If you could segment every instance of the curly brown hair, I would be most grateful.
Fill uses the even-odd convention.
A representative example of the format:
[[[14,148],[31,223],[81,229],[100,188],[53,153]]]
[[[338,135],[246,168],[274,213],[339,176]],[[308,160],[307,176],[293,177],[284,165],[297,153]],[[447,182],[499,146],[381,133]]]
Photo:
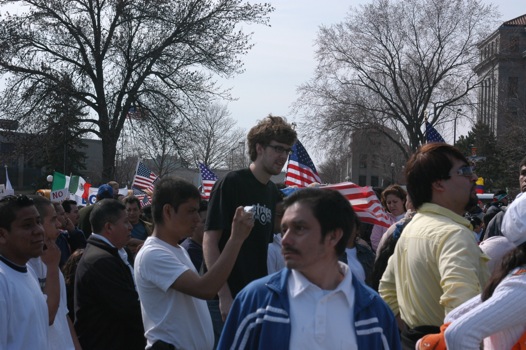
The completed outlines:
[[[281,117],[269,115],[258,123],[257,125],[251,128],[247,136],[249,154],[251,161],[255,161],[257,157],[256,145],[259,144],[264,147],[269,145],[272,140],[292,146],[296,141],[297,135],[291,124],[287,123],[285,119]]]

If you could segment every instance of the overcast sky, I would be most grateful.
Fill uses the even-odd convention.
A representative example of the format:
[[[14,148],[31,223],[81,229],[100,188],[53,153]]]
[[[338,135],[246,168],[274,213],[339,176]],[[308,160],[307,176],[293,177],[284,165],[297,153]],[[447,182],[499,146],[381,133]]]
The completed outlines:
[[[223,87],[232,87],[232,95],[239,99],[228,104],[231,116],[237,120],[239,126],[248,129],[261,119],[270,113],[287,117],[289,121],[300,121],[299,117],[291,115],[290,106],[297,98],[297,87],[312,77],[316,63],[314,59],[314,42],[320,25],[329,25],[343,21],[350,7],[355,7],[370,1],[360,0],[270,0],[275,9],[270,18],[271,27],[258,26],[251,28],[254,33],[253,38],[254,48],[243,59],[246,72],[230,80],[223,81]],[[526,0],[494,0],[498,5],[502,21],[505,21],[526,14]],[[470,126],[458,127],[464,135]],[[493,1],[484,0],[485,4]]]

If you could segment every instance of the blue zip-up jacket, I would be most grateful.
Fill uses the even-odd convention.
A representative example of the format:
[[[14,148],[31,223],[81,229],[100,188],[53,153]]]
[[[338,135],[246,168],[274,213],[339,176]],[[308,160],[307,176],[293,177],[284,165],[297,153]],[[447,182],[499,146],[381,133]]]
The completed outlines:
[[[276,273],[254,281],[245,287],[236,297],[229,313],[217,349],[289,349],[291,328],[290,319],[290,307],[287,289],[287,282],[290,270],[285,268]],[[399,334],[396,321],[394,316],[389,308],[377,293],[357,280],[352,276],[352,282],[355,290],[354,325],[358,348],[366,350],[373,349],[401,349]]]

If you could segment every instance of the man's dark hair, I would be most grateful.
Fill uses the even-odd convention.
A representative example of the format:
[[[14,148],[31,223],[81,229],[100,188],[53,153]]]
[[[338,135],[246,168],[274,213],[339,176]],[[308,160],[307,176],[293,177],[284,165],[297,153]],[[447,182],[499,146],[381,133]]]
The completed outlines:
[[[520,172],[522,167],[525,166],[526,166],[526,157],[524,157],[521,161],[519,167],[519,172]]]
[[[125,205],[121,202],[117,200],[113,199],[103,199],[93,204],[94,207],[91,212],[89,220],[92,227],[92,231],[97,234],[101,234],[103,230],[106,223],[114,223],[119,220],[121,216],[123,211],[125,211]]]
[[[155,184],[152,201],[152,213],[154,224],[163,224],[163,209],[164,205],[168,204],[172,206],[176,212],[180,205],[191,199],[200,199],[201,197],[198,189],[191,183],[183,179],[169,176],[165,176]]]
[[[62,206],[64,210],[66,213],[70,213],[72,209],[71,207],[74,205],[77,206],[77,202],[74,200],[65,200],[62,202]]]
[[[272,140],[282,143],[292,145],[297,141],[297,134],[290,124],[285,121],[283,117],[269,115],[269,116],[260,121],[257,125],[251,128],[247,136],[249,156],[252,161],[255,161],[257,157],[257,153],[256,146],[258,143],[264,147],[268,146]]]
[[[405,173],[407,181],[407,187],[408,193],[412,200],[415,209],[420,208],[424,203],[432,201],[432,185],[435,181],[442,180],[446,180],[450,178],[449,172],[453,166],[453,161],[456,159],[469,164],[468,160],[465,157],[458,149],[445,143],[429,143],[422,146],[411,156],[406,165],[406,169]]]
[[[37,209],[42,220],[48,215],[48,211],[52,203],[50,200],[42,196],[38,195],[33,195],[29,197],[32,199],[34,204]]]
[[[10,195],[0,199],[0,228],[3,228],[7,230],[11,230],[11,224],[15,221],[18,211],[24,208],[34,205],[33,200],[27,196],[23,195]]]
[[[297,191],[284,199],[284,206],[285,210],[296,203],[305,204],[310,207],[311,211],[319,223],[321,228],[321,239],[323,241],[328,233],[338,229],[342,229],[343,233],[342,237],[336,246],[336,253],[338,257],[344,252],[348,241],[352,234],[358,221],[356,215],[349,202],[345,197],[335,190],[331,190],[312,188],[306,188]]]
[[[138,208],[141,209],[141,205],[140,201],[137,197],[133,196],[128,196],[124,198],[124,204],[133,204],[133,203],[137,204]]]

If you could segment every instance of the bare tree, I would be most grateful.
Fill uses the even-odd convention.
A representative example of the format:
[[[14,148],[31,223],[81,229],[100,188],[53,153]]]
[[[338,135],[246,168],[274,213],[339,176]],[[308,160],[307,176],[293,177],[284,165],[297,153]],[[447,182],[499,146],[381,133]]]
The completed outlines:
[[[191,159],[195,162],[200,161],[212,168],[232,168],[233,164],[240,167],[242,162],[246,157],[243,153],[244,148],[244,139],[245,133],[243,129],[236,127],[236,121],[231,117],[226,105],[221,105],[216,103],[212,103],[201,113],[194,118],[192,135],[185,153]]]
[[[130,107],[140,105],[150,109],[152,104],[167,103],[182,115],[187,116],[216,95],[228,96],[215,86],[212,73],[227,77],[243,71],[240,57],[250,49],[249,35],[236,28],[243,23],[267,24],[269,13],[274,9],[268,4],[252,4],[236,0],[156,0],[118,0],[114,1],[74,0],[0,0],[0,6],[17,5],[24,10],[19,14],[6,16],[0,19],[0,73],[8,78],[2,101],[2,112],[25,123],[40,123],[38,117],[45,105],[43,96],[49,85],[57,85],[61,76],[68,75],[73,83],[69,95],[91,111],[83,120],[81,131],[94,134],[102,139],[103,155],[102,180],[113,179],[117,144]],[[152,113],[146,117],[153,121],[160,117]]]
[[[424,134],[421,128],[426,116],[426,110],[431,110],[429,121],[432,125],[443,123],[456,117],[455,112],[460,105],[470,104],[470,91],[477,85],[477,78],[472,69],[478,62],[477,43],[490,32],[491,20],[497,16],[493,5],[485,5],[479,0],[375,0],[371,3],[351,11],[343,23],[321,27],[316,40],[318,65],[313,78],[299,88],[301,95],[296,104],[297,110],[305,113],[306,124],[321,135],[337,134],[349,136],[353,130],[372,128],[387,131],[383,134],[398,147],[406,157],[424,141]],[[395,138],[389,130],[395,130]]]

